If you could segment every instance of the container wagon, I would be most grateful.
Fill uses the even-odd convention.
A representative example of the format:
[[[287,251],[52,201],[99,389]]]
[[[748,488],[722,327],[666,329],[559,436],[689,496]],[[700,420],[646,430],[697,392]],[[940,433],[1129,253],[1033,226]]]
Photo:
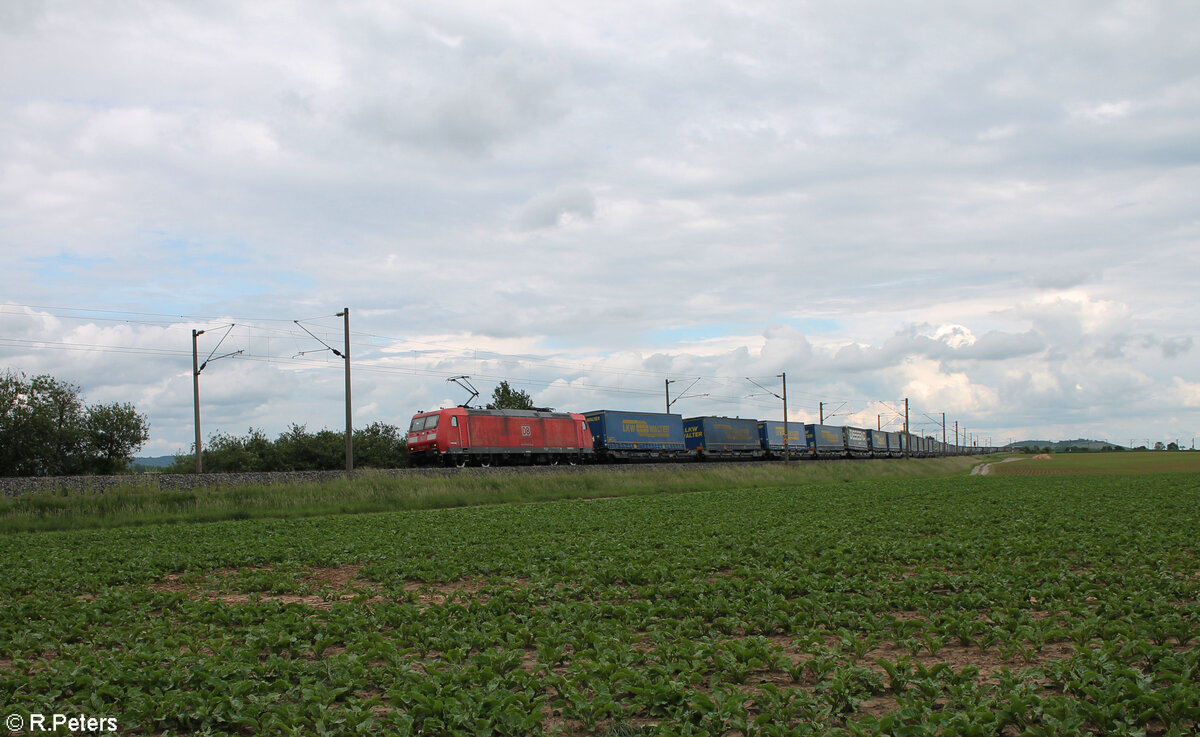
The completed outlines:
[[[845,443],[845,448],[848,456],[858,458],[863,458],[870,457],[871,453],[868,431],[860,428],[848,427],[842,427]]]
[[[757,421],[760,445],[769,458],[782,458],[784,454],[784,430],[785,424],[781,421]],[[803,423],[796,423],[788,422],[787,427],[787,455],[791,458],[802,457],[807,454],[807,446],[803,435],[804,427]]]
[[[847,456],[844,435],[840,426],[831,426],[815,424],[805,424],[806,445],[810,456],[816,458],[843,457]]]
[[[887,432],[879,430],[867,430],[870,449],[870,456],[876,458],[883,458],[890,457],[890,452],[888,446]]]
[[[712,459],[753,459],[765,457],[766,453],[763,449],[759,437],[757,420],[709,416],[688,418],[683,421],[684,440],[689,451],[694,452],[699,460]]]
[[[682,416],[675,414],[604,410],[596,410],[584,414],[592,436],[597,461],[665,461],[686,458],[690,453],[685,443]]]

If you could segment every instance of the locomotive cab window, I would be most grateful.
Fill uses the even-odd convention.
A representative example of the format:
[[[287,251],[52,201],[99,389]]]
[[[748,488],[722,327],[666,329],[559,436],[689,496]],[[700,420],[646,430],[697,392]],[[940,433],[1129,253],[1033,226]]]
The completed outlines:
[[[422,417],[414,417],[409,428],[409,432],[414,432],[422,430],[436,428],[440,415],[435,414]]]

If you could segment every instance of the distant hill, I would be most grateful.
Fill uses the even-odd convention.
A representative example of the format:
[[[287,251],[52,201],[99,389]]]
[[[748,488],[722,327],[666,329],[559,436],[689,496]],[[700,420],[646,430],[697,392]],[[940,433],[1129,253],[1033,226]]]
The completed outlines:
[[[1065,452],[1072,449],[1092,451],[1115,450],[1123,450],[1127,448],[1108,441],[1083,439],[1057,441],[1041,440],[1026,440],[1013,443],[1011,447],[1022,448],[1043,448],[1048,447],[1054,452]]]
[[[147,468],[160,468],[169,466],[173,464],[175,460],[175,455],[167,455],[169,456],[149,457],[135,457],[133,460],[134,465]]]

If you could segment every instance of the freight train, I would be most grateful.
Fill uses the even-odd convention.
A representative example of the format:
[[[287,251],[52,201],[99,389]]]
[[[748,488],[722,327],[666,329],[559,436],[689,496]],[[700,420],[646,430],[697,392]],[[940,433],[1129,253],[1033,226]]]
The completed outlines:
[[[817,424],[787,423],[779,421],[707,416],[685,418],[679,414],[602,410],[581,413],[532,410],[491,410],[457,407],[416,413],[411,421],[407,441],[411,461],[418,466],[514,465],[747,460],[926,457],[991,453],[999,449],[949,445],[933,439],[906,433]]]

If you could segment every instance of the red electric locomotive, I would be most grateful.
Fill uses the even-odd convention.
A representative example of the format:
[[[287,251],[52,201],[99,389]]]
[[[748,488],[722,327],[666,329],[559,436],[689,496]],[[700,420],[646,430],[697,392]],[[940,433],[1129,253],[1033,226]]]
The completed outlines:
[[[414,465],[464,465],[576,463],[591,459],[594,453],[592,436],[585,418],[582,414],[524,410],[488,410],[463,407],[456,407],[419,413],[413,417],[408,433],[407,446]]]

